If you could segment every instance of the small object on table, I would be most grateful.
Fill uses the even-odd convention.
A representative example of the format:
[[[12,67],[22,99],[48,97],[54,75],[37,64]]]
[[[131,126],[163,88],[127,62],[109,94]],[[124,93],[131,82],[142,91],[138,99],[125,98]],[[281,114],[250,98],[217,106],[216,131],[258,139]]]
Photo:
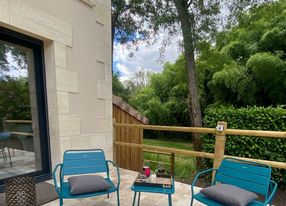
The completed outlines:
[[[150,177],[146,178],[142,178],[142,174],[140,173],[139,173],[133,184],[131,188],[132,191],[134,191],[133,206],[135,205],[136,197],[138,191],[138,206],[139,206],[140,202],[140,198],[141,192],[154,193],[163,194],[167,194],[168,196],[168,206],[172,206],[172,201],[171,196],[175,191],[174,183],[174,179],[172,178],[173,177],[169,178],[156,177],[156,175],[151,175]]]
[[[149,177],[151,173],[151,169],[147,166],[144,166],[143,168],[143,172],[147,178],[148,177]]]
[[[156,170],[156,176],[158,177],[167,178],[171,178],[171,175],[166,173],[166,172],[165,168],[161,167],[157,167],[159,168]]]

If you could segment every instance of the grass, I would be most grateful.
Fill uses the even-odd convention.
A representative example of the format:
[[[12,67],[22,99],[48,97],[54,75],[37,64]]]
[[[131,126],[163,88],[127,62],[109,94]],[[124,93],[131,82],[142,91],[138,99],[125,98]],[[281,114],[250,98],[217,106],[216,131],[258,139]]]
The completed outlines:
[[[196,169],[195,168],[195,158],[191,156],[183,155],[175,155],[175,172],[174,170],[176,180],[182,181],[185,182],[190,182],[193,178]],[[186,150],[193,150],[192,144],[188,143],[176,142],[158,139],[144,139],[144,144],[146,145],[163,147],[179,149]],[[150,160],[159,162],[170,163],[170,157],[169,155],[165,155],[149,153],[144,152],[144,160]],[[149,165],[152,171],[154,171],[158,168],[159,164],[150,162]],[[164,168],[169,172],[170,172],[170,166],[166,164],[164,164]]]

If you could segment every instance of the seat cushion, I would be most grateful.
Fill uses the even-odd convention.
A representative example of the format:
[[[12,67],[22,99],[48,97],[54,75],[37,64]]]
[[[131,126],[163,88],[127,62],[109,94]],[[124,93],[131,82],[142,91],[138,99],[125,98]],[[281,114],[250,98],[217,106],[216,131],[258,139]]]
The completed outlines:
[[[218,184],[202,189],[201,192],[203,194],[209,198],[229,206],[245,206],[249,203],[253,201],[255,199],[259,197],[254,193],[238,187],[232,185],[226,184]]]
[[[194,195],[193,198],[198,201],[205,204],[205,205],[216,206],[226,206],[225,204],[221,203],[207,197],[201,193],[198,193]],[[247,205],[248,206],[263,206],[266,205],[262,202],[259,202],[259,201],[254,200]]]
[[[70,193],[73,195],[75,195],[87,193],[100,191],[104,191],[109,190],[111,186],[104,178],[104,177],[97,175],[83,175],[79,176],[75,176],[68,178],[68,180],[70,187]]]

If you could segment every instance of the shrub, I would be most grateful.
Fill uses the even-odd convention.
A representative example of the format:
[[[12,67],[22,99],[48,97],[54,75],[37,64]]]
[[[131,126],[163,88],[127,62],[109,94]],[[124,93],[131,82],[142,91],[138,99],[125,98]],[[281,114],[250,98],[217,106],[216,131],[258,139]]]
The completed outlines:
[[[270,107],[265,108],[263,107],[250,107],[237,109],[233,107],[224,107],[214,108],[209,108],[205,111],[205,115],[203,121],[204,127],[215,127],[218,121],[226,121],[228,125],[228,128],[235,129],[261,130],[274,131],[286,131],[286,110],[282,107],[276,107],[278,108]],[[274,138],[263,138],[243,136],[227,136],[225,151],[226,155],[268,160],[283,162],[286,162],[286,139]],[[272,176],[274,180],[278,183],[281,188],[286,188],[286,170],[278,169],[273,169]],[[214,153],[215,138],[210,135],[204,135],[203,151]]]

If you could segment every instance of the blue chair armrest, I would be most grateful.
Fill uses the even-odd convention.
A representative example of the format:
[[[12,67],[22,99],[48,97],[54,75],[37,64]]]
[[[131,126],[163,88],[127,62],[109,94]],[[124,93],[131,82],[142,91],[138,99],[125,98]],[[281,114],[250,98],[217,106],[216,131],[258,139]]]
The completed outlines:
[[[54,183],[56,190],[57,194],[60,196],[61,191],[61,187],[62,183],[61,176],[62,164],[58,164],[58,166],[57,164],[53,171],[53,177]],[[57,180],[57,176],[56,171],[57,173],[58,168],[60,168],[60,187],[58,187]]]
[[[191,186],[192,195],[194,195],[194,186],[195,186],[198,179],[202,174],[208,173],[213,171],[217,171],[219,169],[210,168],[212,169],[208,169],[198,173],[195,177]]]
[[[116,168],[117,172],[117,181],[118,179],[117,186],[117,190],[119,188],[120,182],[120,177],[119,168],[113,161],[109,160],[107,160],[107,163],[110,163]]]
[[[270,192],[271,192],[269,196],[265,202],[265,206],[271,203],[273,198],[277,191],[277,183],[271,180],[270,181]]]

